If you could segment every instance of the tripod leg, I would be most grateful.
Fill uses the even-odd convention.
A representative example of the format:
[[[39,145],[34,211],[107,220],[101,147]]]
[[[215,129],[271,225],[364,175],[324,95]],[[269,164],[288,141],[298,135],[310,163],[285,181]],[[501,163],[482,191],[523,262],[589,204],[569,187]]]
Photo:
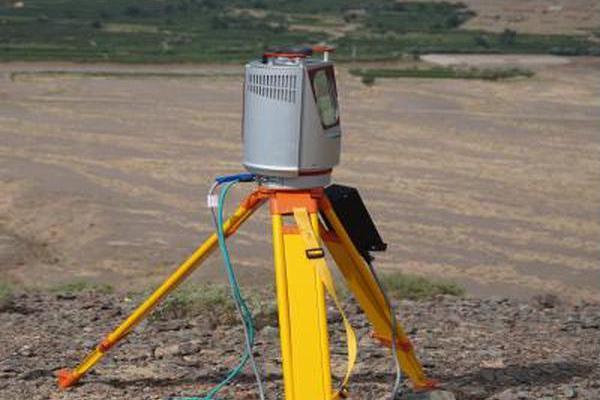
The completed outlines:
[[[176,269],[174,273],[170,276],[120,325],[112,332],[73,370],[61,370],[58,374],[58,383],[61,388],[67,388],[75,384],[90,369],[101,360],[107,351],[123,338],[154,309],[156,305],[174,289],[192,272],[197,268],[200,264],[216,247],[218,243],[218,236],[214,232],[191,256]],[[264,201],[256,191],[247,198],[224,224],[224,232],[228,236],[234,233],[243,222],[247,220]]]
[[[325,200],[320,208],[333,230],[323,235],[327,246],[336,263],[340,269],[349,287],[374,328],[374,337],[386,344],[391,344],[392,338],[392,325],[390,313],[385,298],[370,271],[368,266],[354,245],[330,204]],[[417,358],[411,344],[402,327],[397,324],[397,356],[404,371],[413,383],[415,389],[426,389],[435,387],[436,382],[427,379]]]
[[[282,214],[273,213],[272,218],[274,255],[282,358],[285,393],[285,400],[331,400],[332,396],[327,323],[324,290],[317,271],[307,257],[307,249],[297,227],[293,225],[284,225]],[[318,233],[318,216],[316,212],[311,212],[310,217],[314,230]]]

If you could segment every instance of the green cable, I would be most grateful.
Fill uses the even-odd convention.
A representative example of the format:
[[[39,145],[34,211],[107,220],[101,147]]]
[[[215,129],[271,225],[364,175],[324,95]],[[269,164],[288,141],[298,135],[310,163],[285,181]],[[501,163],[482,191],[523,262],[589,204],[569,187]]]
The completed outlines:
[[[222,254],[227,275],[232,291],[232,296],[241,311],[242,321],[248,333],[247,339],[248,341],[248,347],[252,347],[256,333],[251,312],[248,307],[242,295],[226,244],[225,239],[225,234],[223,230],[223,208],[227,194],[231,188],[238,181],[233,181],[225,184],[219,195],[217,214],[217,232],[219,248]],[[171,400],[215,400],[214,396],[240,374],[251,356],[247,348],[246,348],[242,357],[236,367],[232,369],[222,381],[211,389],[204,397],[172,397]]]

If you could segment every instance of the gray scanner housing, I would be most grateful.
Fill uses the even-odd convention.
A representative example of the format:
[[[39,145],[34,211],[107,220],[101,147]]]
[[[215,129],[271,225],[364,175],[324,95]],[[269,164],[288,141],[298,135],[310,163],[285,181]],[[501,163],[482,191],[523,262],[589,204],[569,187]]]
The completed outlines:
[[[263,62],[259,60],[248,63],[245,68],[243,127],[244,165],[247,170],[260,176],[273,177],[292,177],[330,172],[333,167],[339,163],[341,142],[341,131],[333,66],[331,62],[308,58],[295,58],[277,57]],[[320,73],[320,87],[324,88],[323,81],[325,75],[329,78],[335,100],[336,123],[327,125],[323,122],[312,80],[317,72],[322,69],[328,73]],[[332,119],[331,107],[327,108],[328,121]],[[334,103],[325,99],[328,105]]]

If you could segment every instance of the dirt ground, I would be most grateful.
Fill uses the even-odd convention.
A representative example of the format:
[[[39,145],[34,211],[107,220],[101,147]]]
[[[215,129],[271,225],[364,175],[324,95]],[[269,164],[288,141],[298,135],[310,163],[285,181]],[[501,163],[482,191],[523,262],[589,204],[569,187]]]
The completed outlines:
[[[526,33],[557,34],[587,34],[591,31],[596,30],[600,27],[600,3],[594,0],[464,0],[463,2],[477,13],[476,17],[466,23],[464,29],[470,29],[492,31],[502,31],[507,28]]]
[[[536,77],[502,82],[455,80],[380,80],[368,88],[341,66],[339,76],[344,134],[342,163],[333,173],[337,182],[359,187],[390,250],[377,258],[377,268],[384,271],[400,270],[430,276],[451,278],[463,284],[472,295],[497,295],[527,298],[536,293],[553,292],[574,300],[600,300],[600,102],[600,59],[580,58],[565,64],[535,65]],[[0,66],[0,280],[26,286],[52,286],[60,282],[86,279],[109,283],[119,288],[141,290],[156,284],[212,230],[204,196],[214,176],[240,170],[241,69],[234,66],[113,66],[11,63]],[[268,216],[264,209],[232,241],[232,251],[244,283],[257,283],[273,277]],[[34,74],[17,73],[53,70],[204,72],[224,76],[156,78]],[[193,279],[218,281],[222,275],[219,257],[212,257]],[[237,199],[250,188],[240,188],[235,195]]]
[[[478,54],[429,54],[421,56],[421,60],[434,64],[445,66],[466,66],[480,68],[503,68],[510,67],[533,68],[542,68],[552,66],[556,66],[569,64],[571,60],[565,57],[550,55],[526,55],[506,54],[500,55]]]

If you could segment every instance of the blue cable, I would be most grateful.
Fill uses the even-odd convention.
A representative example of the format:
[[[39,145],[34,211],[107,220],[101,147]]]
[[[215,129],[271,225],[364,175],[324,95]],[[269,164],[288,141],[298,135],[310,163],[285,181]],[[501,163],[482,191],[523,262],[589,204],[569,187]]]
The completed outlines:
[[[219,184],[221,184],[231,182],[250,182],[255,180],[255,175],[251,173],[239,173],[239,174],[220,176],[214,179]]]

